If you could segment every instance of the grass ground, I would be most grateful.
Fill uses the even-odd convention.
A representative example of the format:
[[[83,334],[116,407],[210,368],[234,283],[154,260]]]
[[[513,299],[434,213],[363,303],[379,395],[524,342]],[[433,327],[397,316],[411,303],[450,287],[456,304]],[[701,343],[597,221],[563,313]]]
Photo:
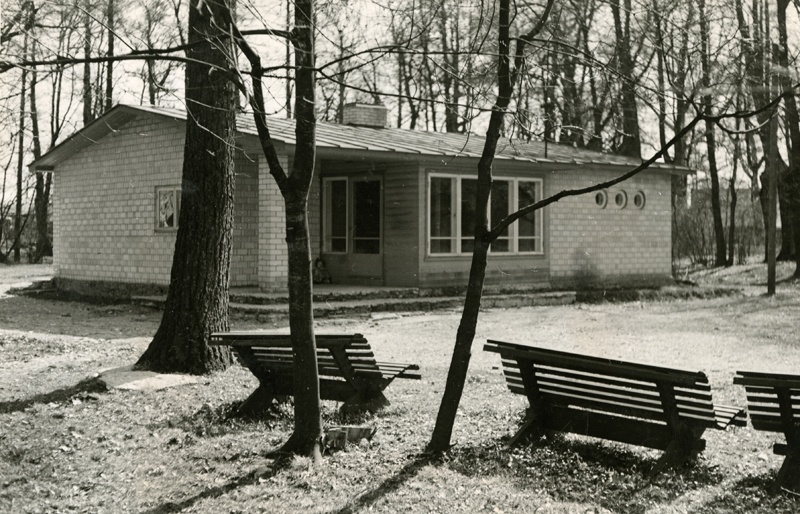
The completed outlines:
[[[469,375],[454,434],[454,448],[445,456],[434,460],[423,454],[435,417],[459,318],[458,312],[412,313],[394,316],[319,321],[318,330],[365,333],[380,359],[420,363],[423,381],[395,381],[386,392],[393,405],[377,416],[341,419],[334,403],[325,403],[325,424],[362,423],[378,427],[374,441],[326,456],[324,465],[314,469],[304,458],[280,463],[263,456],[291,433],[291,408],[260,420],[230,418],[229,413],[255,388],[255,378],[238,366],[206,378],[199,384],[149,392],[100,389],[92,379],[99,370],[132,363],[144,349],[159,323],[159,312],[136,306],[87,304],[11,296],[0,299],[0,512],[468,512],[704,512],[800,512],[800,498],[788,492],[768,493],[781,459],[770,452],[779,437],[746,428],[706,432],[707,449],[694,464],[648,480],[647,471],[659,456],[657,452],[569,435],[551,443],[506,450],[502,444],[520,422],[526,401],[506,391],[497,356],[480,350],[487,336],[604,356],[705,371],[710,377],[716,402],[744,405],[744,391],[731,383],[737,368],[797,372],[800,365],[800,346],[797,321],[800,311],[800,290],[793,282],[782,282],[775,298],[762,297],[761,265],[697,275],[706,284],[744,286],[748,294],[704,299],[608,303],[486,311],[481,314]],[[234,319],[234,328],[256,328],[250,320]],[[1,269],[7,284],[21,268]]]

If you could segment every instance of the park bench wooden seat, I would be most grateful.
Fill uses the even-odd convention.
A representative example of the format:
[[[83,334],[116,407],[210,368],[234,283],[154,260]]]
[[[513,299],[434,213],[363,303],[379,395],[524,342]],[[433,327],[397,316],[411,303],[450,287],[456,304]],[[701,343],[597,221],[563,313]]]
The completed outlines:
[[[595,437],[665,451],[651,472],[656,474],[666,467],[679,465],[693,458],[705,448],[705,442],[701,437],[706,429],[723,429],[730,425],[746,426],[744,409],[728,406],[715,406],[712,402],[711,389],[706,375],[702,373],[589,356],[519,344],[489,340],[483,349],[500,354],[507,385],[512,392],[528,397],[529,405],[525,422],[508,443],[512,446],[525,437],[546,435],[553,432],[566,432]]]
[[[734,378],[734,383],[745,387],[747,399],[747,406],[751,424],[755,430],[780,433],[784,434],[786,442],[773,444],[773,454],[784,456],[784,460],[776,478],[775,489],[786,488],[800,493],[800,375],[745,371],[738,371]]]
[[[376,361],[369,343],[362,334],[316,334],[316,340],[321,399],[342,402],[341,411],[346,412],[376,411],[390,404],[382,392],[396,378],[421,379],[418,365]],[[260,384],[239,409],[245,412],[258,412],[271,407],[274,400],[283,401],[293,394],[292,366],[293,358],[289,334],[251,331],[212,333],[211,344],[231,346],[243,364],[258,378]]]

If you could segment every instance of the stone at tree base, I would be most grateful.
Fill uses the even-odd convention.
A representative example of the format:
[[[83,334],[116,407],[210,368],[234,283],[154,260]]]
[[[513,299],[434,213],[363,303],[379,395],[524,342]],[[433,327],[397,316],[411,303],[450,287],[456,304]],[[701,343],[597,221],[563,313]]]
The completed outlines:
[[[377,427],[361,426],[334,426],[326,429],[323,444],[326,449],[331,450],[337,450],[346,449],[348,442],[356,442],[363,447],[360,442],[365,441],[369,442],[377,431]]]
[[[158,390],[183,385],[199,383],[200,379],[194,376],[175,374],[161,374],[150,371],[143,371],[133,370],[133,365],[128,365],[103,371],[98,374],[97,379],[100,382],[108,389],[139,390]]]

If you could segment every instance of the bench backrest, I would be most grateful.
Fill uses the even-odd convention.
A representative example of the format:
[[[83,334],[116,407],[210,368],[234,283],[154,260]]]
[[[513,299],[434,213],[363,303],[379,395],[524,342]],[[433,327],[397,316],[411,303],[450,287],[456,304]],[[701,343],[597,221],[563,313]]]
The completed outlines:
[[[321,376],[342,377],[342,365],[360,375],[373,375],[380,378],[381,374],[369,343],[362,334],[316,334],[318,369]],[[240,350],[246,350],[265,367],[279,373],[291,374],[293,362],[290,334],[259,333],[255,332],[228,332],[212,334],[212,344],[224,344]],[[345,359],[340,363],[338,359]]]
[[[749,417],[754,428],[761,431],[786,432],[792,430],[794,426],[800,425],[800,375],[796,375],[758,372],[738,371],[734,378],[734,383],[745,387],[747,397]]]
[[[607,359],[513,343],[489,340],[483,349],[501,354],[507,385],[512,392],[525,395],[532,390],[538,399],[545,403],[571,406],[657,421],[667,421],[671,415],[676,415],[697,425],[709,427],[717,426],[708,378],[703,373],[625,361]]]

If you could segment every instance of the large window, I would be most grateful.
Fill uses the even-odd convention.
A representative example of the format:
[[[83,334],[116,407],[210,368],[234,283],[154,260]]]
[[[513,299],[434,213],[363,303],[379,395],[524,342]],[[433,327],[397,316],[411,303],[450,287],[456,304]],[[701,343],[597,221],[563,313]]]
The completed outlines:
[[[155,225],[157,230],[174,230],[178,228],[179,222],[181,191],[179,186],[156,187],[155,197],[156,201],[155,212]]]
[[[381,201],[382,189],[380,180],[350,180],[343,178],[324,178],[323,183],[323,228],[324,252],[329,253],[381,254]]]
[[[449,255],[468,254],[473,251],[473,235],[476,216],[475,209],[475,200],[477,185],[476,179],[451,175],[431,174],[429,178],[429,219],[429,255]],[[494,179],[490,198],[489,215],[489,225],[494,224],[521,208],[541,199],[542,181],[537,179],[509,178]],[[543,252],[541,212],[536,211],[525,215],[503,232],[492,244],[490,251],[497,254],[535,254]]]

